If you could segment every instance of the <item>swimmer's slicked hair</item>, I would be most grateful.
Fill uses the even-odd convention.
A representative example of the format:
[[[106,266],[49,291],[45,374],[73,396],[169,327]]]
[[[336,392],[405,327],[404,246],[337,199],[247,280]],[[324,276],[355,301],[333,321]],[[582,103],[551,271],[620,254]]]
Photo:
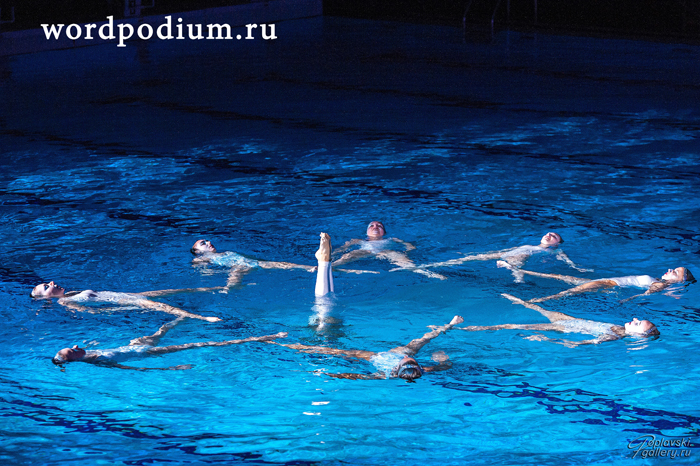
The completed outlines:
[[[657,327],[653,324],[652,323],[652,328],[642,334],[642,336],[647,337],[660,335],[660,332]]]
[[[398,377],[406,380],[411,382],[418,378],[422,377],[422,372],[420,368],[416,366],[409,366],[411,367],[406,367],[399,370]]]
[[[695,277],[693,275],[690,271],[690,270],[684,267],[683,267],[685,271],[685,282],[690,283],[695,283],[696,281]]]

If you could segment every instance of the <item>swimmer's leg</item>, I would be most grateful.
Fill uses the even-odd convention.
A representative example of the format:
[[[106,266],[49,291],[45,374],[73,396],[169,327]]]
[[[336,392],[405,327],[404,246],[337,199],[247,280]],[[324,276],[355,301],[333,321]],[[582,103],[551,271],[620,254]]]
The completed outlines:
[[[330,261],[331,251],[332,248],[330,236],[326,233],[321,233],[319,248],[315,254],[318,261],[317,274],[315,290],[315,295],[318,297],[323,296],[334,291],[332,272],[332,265]]]
[[[592,281],[593,280],[557,274],[550,274],[531,271],[514,267],[512,264],[505,261],[500,260],[496,262],[498,267],[506,268],[512,271],[528,275],[540,277],[545,278],[550,278],[560,280],[570,284],[577,285],[581,285]]]
[[[204,292],[217,291],[221,291],[226,287],[200,287],[198,288],[174,289],[159,290],[134,293],[132,294],[136,295],[148,297],[156,297],[182,293]]]
[[[530,309],[537,311],[553,323],[563,320],[570,320],[575,318],[566,314],[558,312],[553,311],[549,311],[529,301],[524,301],[518,298],[508,294],[501,294],[515,304],[520,304]]]
[[[370,251],[358,249],[345,254],[340,258],[333,262],[332,266],[337,266],[365,258],[373,253]]]
[[[162,337],[170,330],[180,323],[185,317],[179,317],[173,321],[169,322],[160,327],[158,331],[153,334],[149,336],[145,336],[134,339],[130,341],[129,346],[156,346]]]
[[[305,270],[309,272],[313,272],[317,269],[315,266],[301,265],[287,262],[267,261],[258,261],[259,266],[264,269],[283,269],[287,270],[294,269],[301,269]]]
[[[445,276],[416,267],[413,261],[408,258],[405,254],[395,251],[384,251],[377,254],[377,259],[385,259],[389,261],[400,269],[404,269],[433,278],[437,278],[441,280],[446,280]]]
[[[432,331],[424,334],[421,338],[415,339],[413,340],[405,346],[396,347],[390,350],[391,352],[403,354],[410,356],[415,355],[422,347],[433,339],[460,323],[465,322],[461,316],[455,316],[450,323],[442,326],[432,327]]]
[[[545,297],[532,299],[528,302],[534,303],[543,302],[552,299],[557,299],[574,294],[596,291],[602,289],[616,287],[617,283],[612,280],[606,279],[599,280],[594,280],[564,291],[557,294]]]
[[[507,329],[530,330],[537,330],[541,331],[550,330],[560,330],[561,327],[555,324],[549,323],[551,324],[506,324],[490,326],[476,326],[458,327],[457,330],[472,331],[481,331],[496,330]]]
[[[190,349],[206,347],[221,346],[225,346],[250,342],[272,342],[272,340],[279,338],[284,338],[288,335],[285,331],[280,333],[258,337],[250,337],[238,340],[231,340],[219,342],[202,342],[168,346],[162,347],[154,347],[147,350],[148,354],[163,354],[176,352]]]
[[[317,346],[309,346],[301,344],[285,344],[269,341],[268,343],[286,347],[301,352],[313,354],[323,354],[368,360],[377,353],[374,352],[361,350],[344,350],[333,348]]]
[[[147,309],[152,310],[163,312],[183,317],[194,318],[194,319],[205,320],[209,322],[216,322],[222,320],[215,317],[206,317],[196,314],[190,313],[181,309],[162,303],[154,301],[144,299],[137,304]]]

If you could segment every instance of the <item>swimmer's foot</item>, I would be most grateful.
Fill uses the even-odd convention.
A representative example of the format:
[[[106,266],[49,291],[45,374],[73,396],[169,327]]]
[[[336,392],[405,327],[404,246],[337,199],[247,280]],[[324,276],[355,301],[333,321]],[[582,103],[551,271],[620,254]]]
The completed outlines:
[[[318,251],[315,254],[315,256],[319,262],[330,262],[331,258],[331,240],[330,236],[326,233],[321,232],[320,237],[320,243]]]
[[[449,356],[443,351],[437,351],[432,353],[431,359],[435,362],[441,363],[445,362],[449,360]]]
[[[464,320],[461,316],[457,315],[453,317],[453,318],[449,324],[450,325],[452,326],[463,323],[464,321]]]
[[[215,317],[206,317],[203,319],[209,322],[218,322],[222,320],[222,319]]]

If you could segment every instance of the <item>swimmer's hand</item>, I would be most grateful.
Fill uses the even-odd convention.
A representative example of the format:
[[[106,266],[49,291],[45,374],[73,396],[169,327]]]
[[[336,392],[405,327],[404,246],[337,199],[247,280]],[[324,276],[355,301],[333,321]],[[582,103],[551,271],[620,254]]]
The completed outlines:
[[[445,362],[449,360],[449,356],[443,351],[437,351],[432,354],[431,359],[436,362],[441,363]]]
[[[195,366],[191,364],[187,364],[185,365],[180,365],[174,366],[167,368],[170,370],[188,370],[194,367]]]
[[[206,317],[203,319],[209,322],[218,322],[222,320],[222,319],[215,317]]]
[[[498,260],[496,264],[497,264],[497,267],[502,268],[506,268],[510,270],[512,270],[516,267],[514,267],[510,264],[507,262],[502,260]]]
[[[407,270],[411,271],[415,270],[424,269],[424,267],[422,266],[410,266],[406,267],[397,267],[389,270],[389,272],[399,271],[403,271]]]
[[[547,337],[541,334],[536,334],[523,338],[530,341],[548,341],[551,340]]]
[[[588,269],[584,268],[574,267],[574,269],[578,271],[583,273],[590,272],[594,272],[594,270],[592,269]]]

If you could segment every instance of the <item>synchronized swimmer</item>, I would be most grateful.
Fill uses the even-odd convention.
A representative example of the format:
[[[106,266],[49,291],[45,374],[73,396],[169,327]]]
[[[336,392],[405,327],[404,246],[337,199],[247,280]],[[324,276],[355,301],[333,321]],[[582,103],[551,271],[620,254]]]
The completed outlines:
[[[503,261],[499,261],[497,266],[507,268],[511,270],[516,270],[521,273],[537,277],[557,279],[577,286],[553,295],[529,300],[530,303],[542,302],[584,292],[591,292],[616,287],[629,287],[647,289],[644,293],[633,296],[629,299],[662,291],[672,285],[682,283],[693,283],[695,279],[690,271],[684,267],[670,269],[659,279],[646,275],[632,276],[598,279],[587,279],[556,274],[539,273],[522,269],[516,269],[511,265]]]
[[[215,322],[220,321],[218,317],[207,317],[191,313],[166,304],[148,299],[148,297],[161,296],[183,292],[210,291],[222,288],[197,288],[177,290],[164,290],[136,293],[129,293],[106,291],[94,291],[90,290],[66,292],[64,288],[51,281],[36,286],[30,294],[31,298],[40,299],[59,298],[58,303],[74,311],[94,312],[94,308],[85,305],[93,303],[110,303],[121,307],[128,306],[163,312],[179,316]]]
[[[495,252],[472,255],[446,261],[426,264],[418,266],[416,271],[428,268],[451,266],[458,265],[470,261],[502,260],[515,267],[521,267],[531,256],[546,253],[555,253],[555,257],[580,272],[592,272],[593,270],[578,267],[565,253],[558,248],[564,241],[560,235],[554,232],[549,232],[542,237],[539,245],[524,245]],[[514,275],[517,282],[521,281],[521,277],[516,269]],[[401,269],[393,269],[393,271]]]
[[[416,249],[412,244],[397,238],[385,238],[386,230],[382,222],[376,221],[369,222],[366,232],[367,237],[365,240],[357,239],[353,239],[348,241],[335,251],[337,253],[342,253],[355,246],[359,247],[344,254],[332,264],[335,267],[372,256],[378,259],[387,260],[394,265],[398,266],[395,270],[409,270],[433,278],[437,278],[443,280],[447,277],[419,268],[407,257],[406,252]],[[396,244],[405,247],[403,252],[392,250],[391,247]]]
[[[647,320],[639,320],[635,318],[630,322],[620,325],[576,318],[564,313],[549,311],[531,302],[527,302],[508,294],[501,295],[516,303],[538,312],[551,322],[547,324],[505,324],[490,326],[470,326],[457,328],[458,330],[471,331],[499,330],[508,329],[546,331],[555,331],[563,333],[574,333],[594,336],[594,339],[578,341],[552,339],[540,334],[525,338],[534,341],[549,341],[572,348],[577,346],[595,344],[622,339],[627,336],[647,337],[648,336],[659,335],[659,331],[654,324]]]

